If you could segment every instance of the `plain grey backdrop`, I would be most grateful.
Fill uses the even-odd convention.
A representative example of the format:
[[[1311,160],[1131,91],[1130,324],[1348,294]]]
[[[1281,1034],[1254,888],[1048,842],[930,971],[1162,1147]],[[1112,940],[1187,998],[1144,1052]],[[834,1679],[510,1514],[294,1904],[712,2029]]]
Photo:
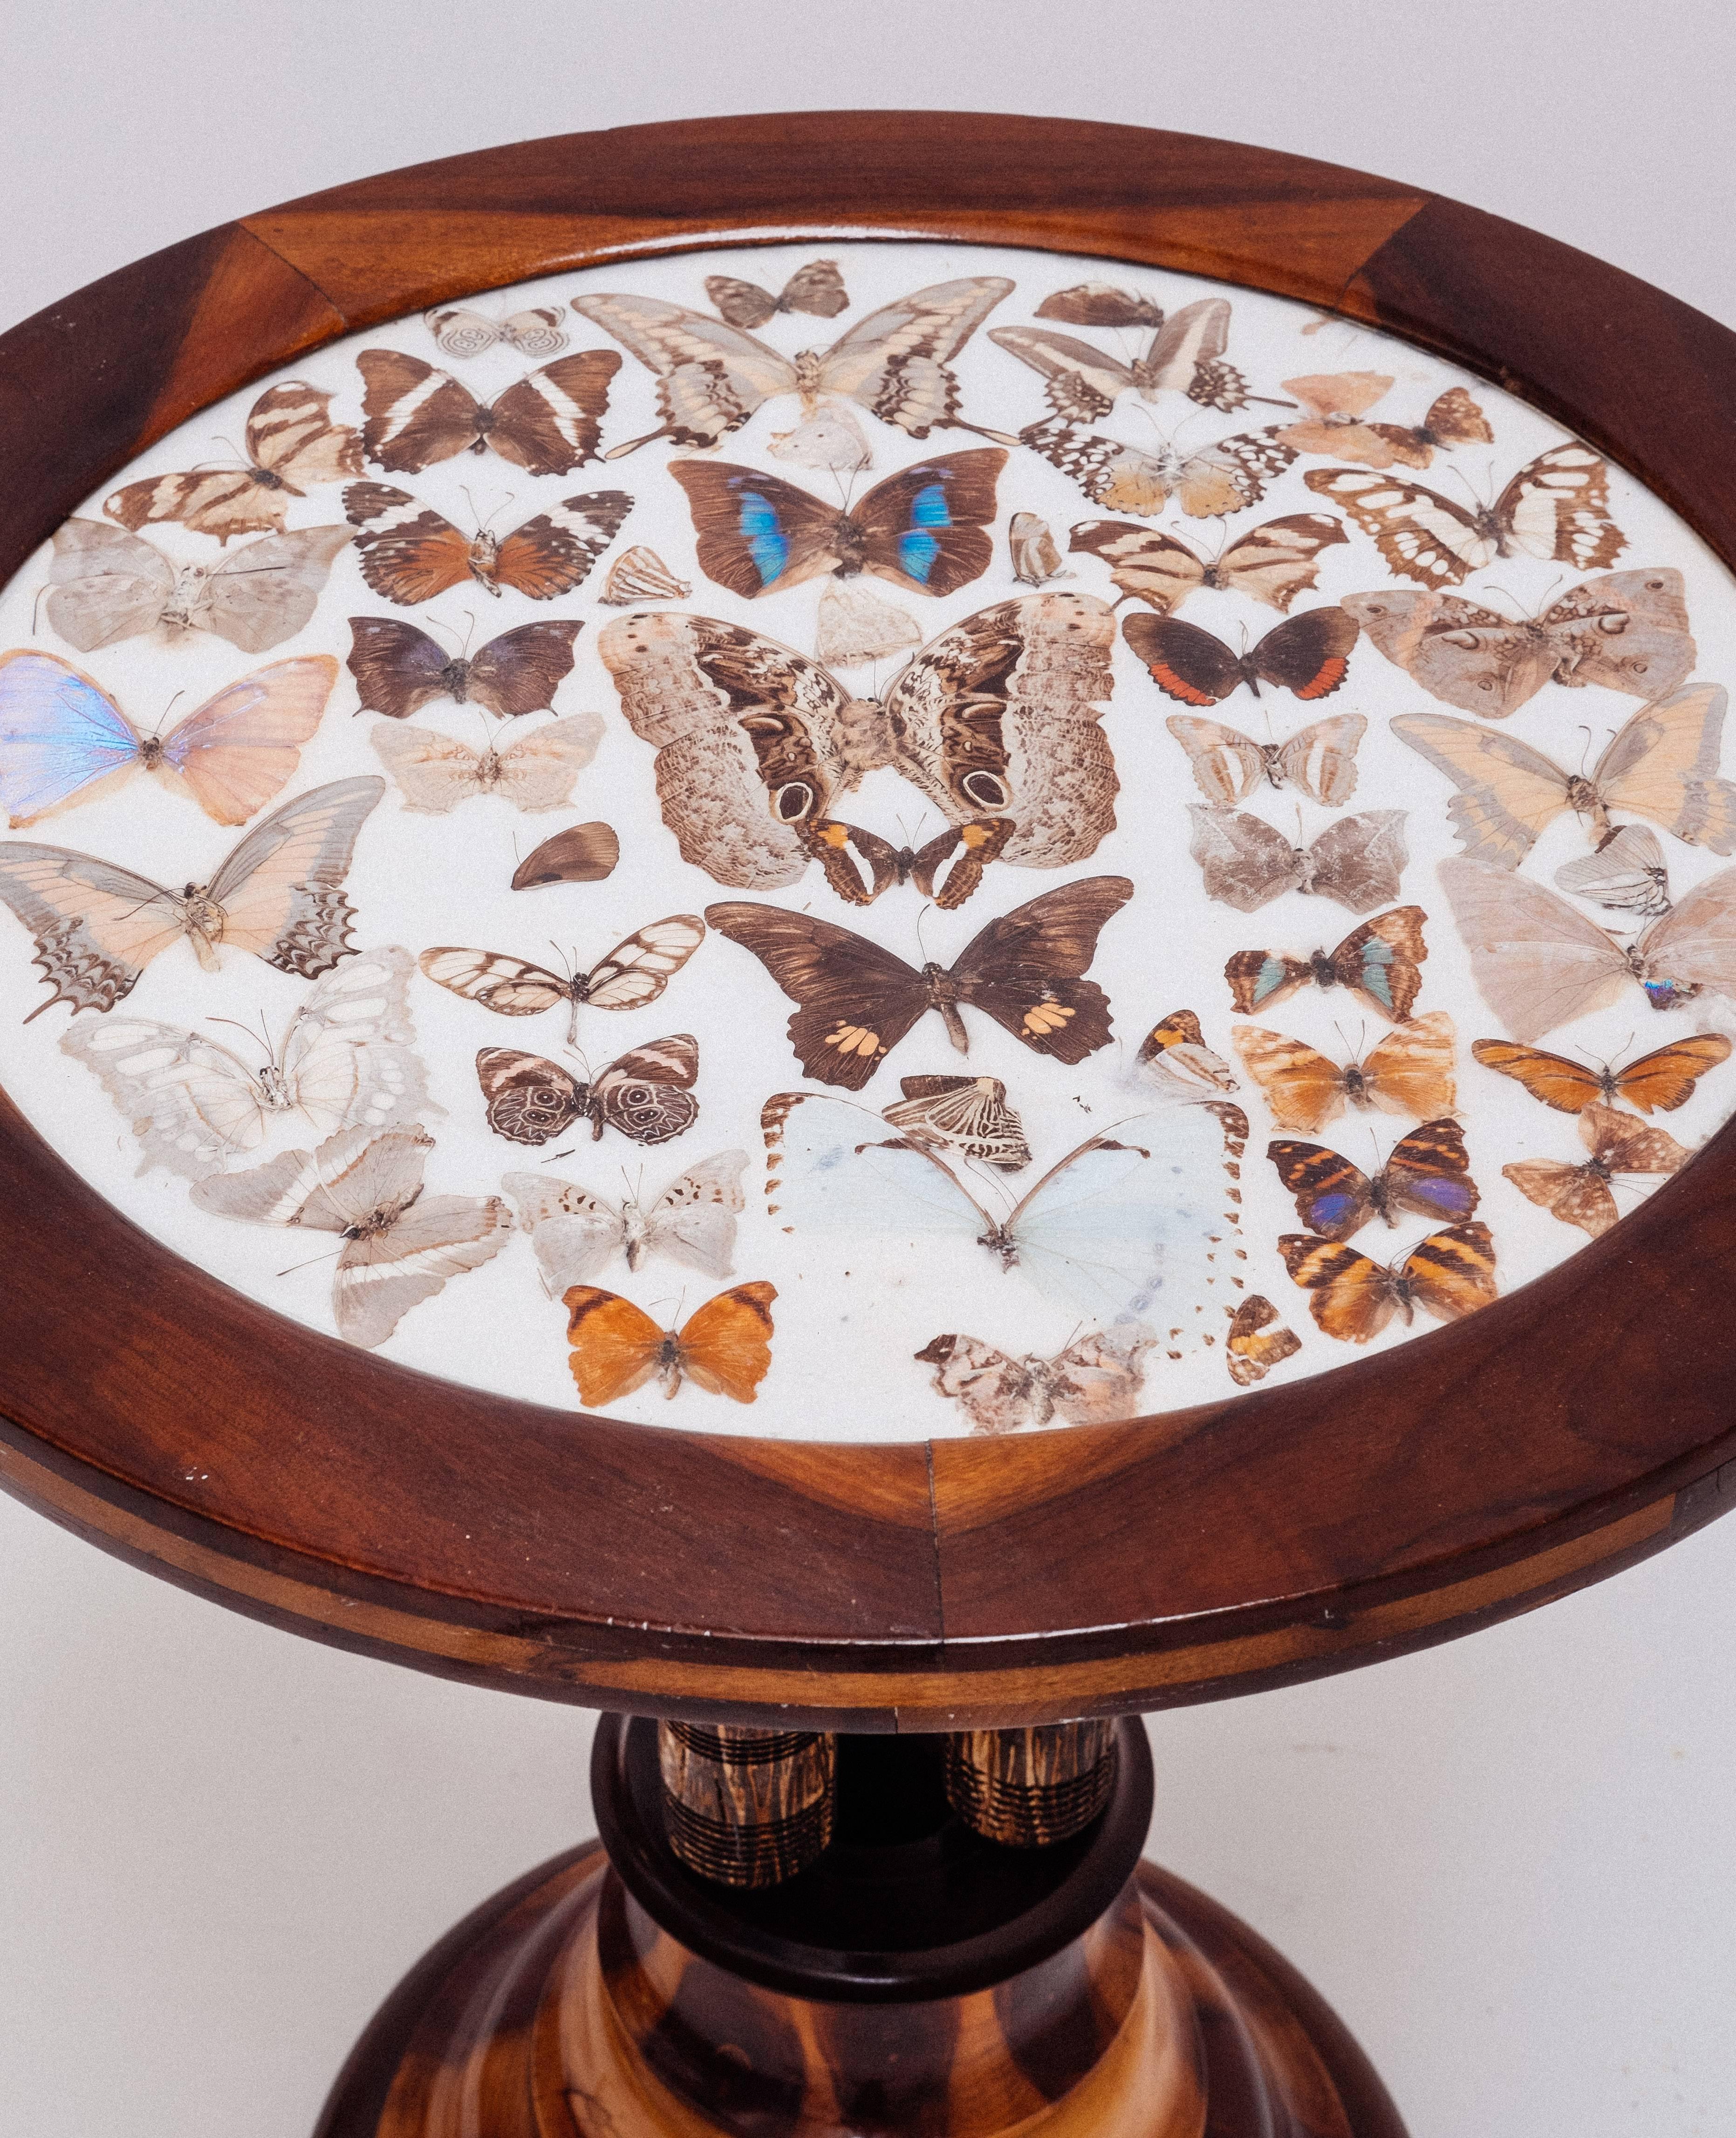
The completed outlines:
[[[622,6],[180,0],[174,5],[65,3],[7,13],[0,149],[8,227],[0,252],[0,326],[132,259],[227,217],[393,166],[541,134],[711,113],[880,105],[1033,112],[1175,127],[1321,156],[1446,192],[1600,254],[1736,325],[1731,164],[1736,17],[1726,6],[1254,0],[831,5],[647,0]],[[183,1596],[0,1501],[0,2138],[304,2138],[354,2035],[407,1965],[460,1913],[535,1861],[592,1831],[585,1786],[590,1717],[332,1653]],[[1158,1719],[1155,1853],[1241,1912],[1311,1974],[1362,2037],[1419,2138],[1714,2138],[1736,2119],[1736,1853],[1730,1846],[1736,1682],[1736,1524],[1545,1612],[1444,1649],[1309,1687]]]

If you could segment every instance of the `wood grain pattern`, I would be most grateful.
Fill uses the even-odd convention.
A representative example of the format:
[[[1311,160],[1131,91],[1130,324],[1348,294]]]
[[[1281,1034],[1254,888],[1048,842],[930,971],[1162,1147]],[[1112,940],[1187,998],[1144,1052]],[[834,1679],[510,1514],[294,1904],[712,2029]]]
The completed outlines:
[[[702,1877],[734,1888],[759,1888],[781,1883],[809,1866],[828,1846],[833,1830],[836,1741],[830,1734],[806,1730],[773,1731],[665,1720],[658,1724],[658,1750],[671,1848],[683,1863]]]
[[[974,1831],[1003,1846],[1026,1848],[1051,1846],[1083,1830],[1101,1812],[1114,1786],[1115,1750],[1113,1722],[1100,1719],[1012,1730],[982,1730],[951,1733],[945,1741],[945,1787],[948,1803]]]
[[[201,1593],[333,1643],[544,1696],[749,1724],[794,1707],[810,1728],[995,1728],[1200,1699],[1331,1671],[1490,1623],[1632,1562],[1727,1508],[1736,1438],[1725,1393],[1736,1373],[1736,1130],[1727,1131],[1621,1228],[1541,1281],[1468,1321],[1322,1377],[1182,1415],[1007,1441],[874,1448],[712,1438],[501,1403],[328,1342],[232,1294],[138,1233],[0,1104],[0,1253],[14,1290],[0,1374],[0,1481],[90,1538]],[[1571,423],[1665,496],[1729,562],[1736,562],[1736,461],[1704,446],[1729,433],[1736,338],[1654,289],[1530,232],[1387,181],[1233,144],[1071,122],[931,115],[826,114],[687,123],[524,144],[361,182],[203,235],[105,280],[0,339],[0,564],[8,572],[90,491],[196,407],[357,325],[521,276],[686,243],[868,229],[983,238],[1221,275],[1411,334]]]

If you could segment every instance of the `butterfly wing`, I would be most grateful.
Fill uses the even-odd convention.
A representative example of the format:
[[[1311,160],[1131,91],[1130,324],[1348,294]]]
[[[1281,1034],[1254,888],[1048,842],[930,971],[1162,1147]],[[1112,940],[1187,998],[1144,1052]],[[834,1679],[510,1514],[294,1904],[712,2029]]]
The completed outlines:
[[[1043,328],[1007,327],[990,330],[988,338],[1049,380],[1060,383],[1065,398],[1056,410],[1076,420],[1094,420],[1108,414],[1120,394],[1135,387],[1134,370],[1118,358],[1076,338]]]
[[[542,842],[514,869],[510,887],[519,890],[563,883],[592,882],[605,880],[619,863],[620,845],[618,837],[608,824],[596,821],[575,825]]]
[[[911,614],[874,594],[861,579],[833,579],[822,589],[816,619],[815,650],[818,661],[831,668],[861,666],[920,644],[923,632]]]
[[[263,1135],[266,1116],[256,1079],[231,1052],[194,1032],[144,1018],[93,1015],[75,1018],[61,1037],[61,1050],[92,1070],[141,1145],[140,1174],[159,1164],[195,1182],[219,1169],[236,1154],[255,1148]]]
[[[77,1009],[109,1010],[133,988],[146,965],[185,931],[187,910],[182,899],[150,880],[98,858],[52,847],[17,841],[0,847],[0,896],[35,940],[34,959],[54,993],[31,1017],[62,1000]]]
[[[1520,1041],[1528,1042],[1619,998],[1630,971],[1627,958],[1611,937],[1552,891],[1510,871],[1480,860],[1453,857],[1439,864],[1440,878],[1470,957],[1475,979],[1489,1008]]]
[[[581,1284],[569,1288],[562,1301],[568,1309],[569,1365],[583,1407],[597,1408],[634,1392],[665,1369],[666,1335],[651,1318],[632,1303],[607,1291]]]
[[[783,308],[778,297],[755,283],[732,276],[714,276],[705,278],[704,286],[708,299],[727,323],[744,329],[752,329],[764,325]]]
[[[76,649],[85,652],[156,627],[175,594],[177,576],[174,566],[147,541],[105,522],[72,517],[55,530],[45,612],[51,627]]]
[[[578,774],[591,763],[601,740],[605,725],[600,715],[586,711],[544,724],[503,747],[497,754],[498,771],[494,789],[522,812],[540,813],[567,805]],[[608,866],[599,872],[606,876],[618,857],[618,840]],[[592,877],[566,876],[565,881],[598,880]],[[602,852],[592,846],[592,858],[602,858]]]
[[[575,299],[571,308],[602,328],[659,376],[658,407],[664,434],[678,447],[710,449],[745,422],[767,398],[797,390],[797,375],[794,365],[774,349],[728,323],[662,300],[641,296],[607,293]]]
[[[1340,1340],[1365,1344],[1386,1327],[1400,1306],[1399,1288],[1389,1270],[1346,1245],[1306,1235],[1281,1235],[1276,1244],[1294,1281],[1308,1292],[1310,1314],[1324,1332]]]
[[[697,539],[696,556],[700,569],[710,579],[749,600],[836,571],[846,562],[852,531],[848,515],[780,477],[729,463],[684,459],[671,461],[669,471],[686,494]]]
[[[1312,1135],[1343,1111],[1347,1103],[1343,1069],[1305,1043],[1260,1027],[1232,1027],[1231,1041],[1243,1064],[1265,1095],[1276,1125]]]
[[[376,1131],[412,1122],[424,1110],[441,1111],[428,1097],[426,1071],[414,1050],[415,1035],[407,1003],[408,978],[415,966],[407,949],[389,945],[349,956],[318,979],[296,1013],[282,1049],[281,1080],[285,1096],[323,1137],[354,1125]]]
[[[730,1288],[707,1302],[683,1325],[678,1341],[681,1371],[699,1387],[743,1403],[752,1403],[771,1363],[770,1341],[774,1332],[771,1306],[777,1296],[776,1288],[768,1281],[758,1281]]]
[[[1352,912],[1364,912],[1398,896],[1408,857],[1403,832],[1407,812],[1379,809],[1337,819],[1303,857],[1304,873],[1300,889],[1331,898]]]
[[[685,1132],[697,1119],[699,1108],[690,1088],[698,1077],[698,1044],[691,1035],[678,1034],[638,1047],[610,1063],[594,1080],[590,1093],[594,1135],[600,1137],[603,1125],[612,1126],[634,1141],[650,1145],[671,1140]]]
[[[537,1014],[573,998],[570,983],[539,965],[505,954],[451,946],[440,946],[423,951],[417,960],[421,971],[438,984],[497,1013],[514,1017]]]
[[[1702,988],[1736,999],[1736,867],[1724,869],[1691,887],[1668,915],[1650,925],[1633,948],[1639,975],[1654,1008],[1670,1007],[1688,990]]]
[[[1420,966],[1428,956],[1421,930],[1426,917],[1420,907],[1402,906],[1376,917],[1352,932],[1331,952],[1329,962],[1334,978],[1397,1023],[1407,1023],[1421,985]]]
[[[984,447],[939,456],[907,468],[875,485],[847,516],[860,545],[861,568],[910,591],[939,596],[950,594],[983,574],[992,559],[992,544],[986,525],[996,517],[996,484],[1008,456],[1000,447]]]
[[[1494,559],[1499,549],[1495,535],[1484,532],[1477,519],[1434,491],[1374,471],[1343,468],[1308,471],[1303,478],[1309,489],[1340,505],[1363,530],[1371,535],[1387,564],[1395,574],[1430,588],[1457,583]]]
[[[1069,552],[1094,554],[1102,558],[1119,593],[1142,600],[1160,614],[1168,615],[1181,607],[1191,593],[1208,583],[1208,569],[1187,544],[1162,530],[1123,520],[1105,520],[1079,523],[1070,531]],[[1327,515],[1307,515],[1332,524]],[[1273,604],[1286,607],[1288,599]]]
[[[1277,1311],[1268,1299],[1258,1294],[1247,1296],[1236,1308],[1226,1342],[1226,1363],[1231,1379],[1240,1388],[1256,1384],[1276,1365],[1300,1350],[1300,1341],[1288,1327],[1281,1324]]]
[[[1567,1223],[1574,1225],[1594,1238],[1613,1228],[1621,1214],[1608,1184],[1588,1164],[1576,1164],[1552,1160],[1526,1160],[1504,1164],[1502,1173],[1527,1198]]]
[[[1226,591],[1243,594],[1286,613],[1298,593],[1314,588],[1321,551],[1348,540],[1341,522],[1328,513],[1304,512],[1275,518],[1237,538],[1226,548],[1211,572],[1212,583]]]
[[[1009,279],[986,276],[962,278],[925,287],[875,311],[856,325],[820,359],[818,390],[847,394],[878,417],[920,439],[936,425],[953,422],[958,410],[957,381],[947,368],[983,320],[1016,286]]]
[[[378,1232],[348,1241],[340,1253],[333,1285],[333,1306],[339,1335],[366,1349],[386,1341],[409,1309],[440,1292],[449,1280],[493,1258],[506,1243],[514,1224],[502,1198],[420,1194],[390,1225]]]
[[[1548,635],[1454,594],[1436,591],[1413,593],[1383,591],[1343,597],[1341,605],[1382,653],[1436,698],[1487,719],[1504,719],[1528,701],[1557,671],[1562,649]]]
[[[15,829],[97,796],[107,785],[127,776],[139,762],[142,744],[137,730],[114,699],[95,681],[53,655],[19,649],[0,656],[0,806]]]
[[[470,359],[483,354],[507,338],[503,324],[466,307],[454,306],[430,310],[423,317],[441,354],[456,359]],[[557,314],[549,315],[551,322]]]
[[[692,593],[691,583],[677,579],[656,552],[646,545],[635,545],[620,553],[611,564],[599,600],[606,606],[630,607],[646,602],[686,599]]]
[[[627,1235],[622,1211],[604,1198],[580,1186],[544,1174],[515,1172],[502,1176],[501,1187],[514,1204],[519,1229],[528,1232],[549,1296],[559,1299],[573,1286],[584,1283],[602,1269],[625,1242]]]
[[[1412,1298],[1435,1318],[1444,1321],[1456,1320],[1493,1302],[1498,1295],[1494,1276],[1495,1252],[1488,1226],[1474,1220],[1428,1236],[1405,1257],[1400,1271]]]
[[[1573,806],[1574,788],[1568,777],[1547,757],[1512,735],[1477,727],[1444,715],[1412,714],[1394,718],[1390,726],[1402,741],[1452,780],[1460,791],[1449,804],[1449,814],[1465,854],[1480,865],[1514,870],[1544,829],[1559,813]]]
[[[1667,869],[1662,849],[1655,834],[1643,825],[1629,823],[1614,828],[1601,837],[1592,853],[1563,866],[1555,871],[1554,881],[1559,887],[1597,903],[1607,910],[1633,913],[1649,919],[1666,913],[1671,907]]]
[[[1472,1042],[1471,1053],[1482,1066],[1517,1080],[1533,1097],[1556,1110],[1575,1115],[1600,1096],[1603,1086],[1598,1074],[1573,1061],[1551,1052],[1504,1041],[1479,1040]],[[1678,1106],[1691,1096],[1695,1071],[1682,1083],[1670,1103]]]
[[[1147,1325],[1136,1320],[1119,1323],[1077,1339],[1049,1363],[1046,1376],[1050,1397],[1056,1410],[1070,1424],[1107,1423],[1136,1414],[1145,1375],[1143,1362],[1145,1354],[1157,1347],[1158,1338]]]
[[[704,940],[705,927],[697,915],[677,915],[651,923],[622,940],[586,975],[582,998],[592,1008],[624,1011],[641,1007],[657,998]]]
[[[625,492],[612,490],[569,497],[525,522],[501,541],[493,574],[499,583],[538,601],[563,597],[581,584],[633,508],[633,499]]]
[[[1654,1050],[1615,1073],[1613,1080],[1616,1094],[1643,1113],[1678,1109],[1692,1095],[1698,1078],[1729,1057],[1732,1042],[1719,1033],[1701,1033]],[[1541,1096],[1528,1081],[1527,1088]]]
[[[929,1252],[926,1243],[942,1238],[974,1245],[994,1223],[969,1189],[926,1142],[890,1135],[882,1117],[853,1103],[803,1091],[773,1094],[761,1110],[767,1156],[766,1212],[784,1233],[838,1234],[849,1237],[889,1236],[908,1242],[914,1256]]]
[[[1152,401],[1163,390],[1180,391],[1197,403],[1227,412],[1242,406],[1247,396],[1241,375],[1220,361],[1227,343],[1231,307],[1226,299],[1199,299],[1170,315],[1158,329],[1147,357],[1136,369],[1141,398]]]
[[[1019,1114],[1006,1102],[1005,1086],[995,1078],[954,1076],[905,1076],[900,1082],[904,1100],[882,1109],[883,1119],[908,1140],[927,1142],[983,1161],[1003,1172],[1020,1171],[1032,1157]]]
[[[205,570],[188,596],[186,622],[222,637],[244,652],[265,652],[299,632],[311,620],[334,560],[354,538],[349,526],[332,525],[296,530],[246,544]],[[173,607],[163,615],[165,624],[177,623]]]
[[[1389,1224],[1394,1210],[1413,1213],[1438,1223],[1460,1223],[1473,1216],[1480,1203],[1480,1192],[1470,1178],[1462,1129],[1450,1117],[1427,1120],[1402,1139],[1390,1155],[1383,1172],[1384,1201]]]
[[[1357,783],[1356,755],[1367,729],[1366,717],[1359,714],[1341,715],[1308,726],[1276,748],[1276,767],[1280,774],[1310,798],[1329,807],[1340,807],[1352,797]],[[1182,716],[1173,716],[1169,724],[1173,733]]]
[[[552,707],[553,696],[574,666],[574,642],[583,626],[578,621],[553,620],[533,622],[503,634],[489,642],[470,662],[466,679],[466,696],[501,718],[516,717]]]
[[[1356,622],[1340,608],[1331,604],[1288,617],[1259,641],[1246,658],[1246,665],[1261,679],[1290,691],[1301,700],[1311,701],[1335,692],[1346,679],[1349,654],[1358,634]]]
[[[1504,554],[1510,545],[1536,559],[1563,562],[1580,570],[1600,569],[1612,564],[1626,545],[1626,537],[1608,515],[1607,464],[1587,446],[1572,442],[1548,449],[1519,471],[1498,496],[1491,516],[1501,535]]]
[[[978,818],[951,828],[924,844],[913,857],[910,874],[919,891],[944,910],[957,910],[978,889],[987,866],[1003,852],[1019,829],[1013,819]],[[958,857],[948,871],[944,884],[937,890],[940,870],[956,853]]]
[[[1205,1044],[1197,1015],[1183,1008],[1158,1021],[1140,1046],[1135,1060],[1138,1080],[1154,1086],[1163,1096],[1192,1103],[1238,1091],[1240,1083],[1222,1058]]]
[[[388,471],[414,473],[484,442],[487,428],[480,404],[458,381],[413,355],[387,349],[361,351],[356,360],[364,383],[363,438],[368,458]]]
[[[1109,999],[1100,987],[1082,977],[1094,959],[1101,928],[1133,896],[1134,886],[1124,877],[1105,876],[1081,880],[1048,892],[989,922],[970,943],[948,975],[961,1001],[984,1012],[1029,1048],[1075,1065],[1109,1042],[1111,1030]]]
[[[1364,1102],[1386,1112],[1432,1122],[1455,1111],[1457,1105],[1454,1073],[1456,1035],[1452,1018],[1445,1012],[1434,1012],[1417,1018],[1386,1036],[1365,1057],[1361,1066]]]
[[[183,784],[207,816],[222,824],[240,825],[276,797],[299,767],[301,746],[316,730],[337,678],[339,663],[329,655],[291,659],[270,665],[227,687],[181,721],[165,740],[155,771],[171,785]]]
[[[1578,587],[1546,608],[1539,622],[1558,657],[1557,679],[1568,685],[1598,684],[1656,702],[1669,698],[1685,682],[1697,659],[1680,572],[1665,567],[1603,575]]]
[[[1638,710],[1607,747],[1592,774],[1592,783],[1605,807],[1631,809],[1657,823],[1687,843],[1702,845],[1724,857],[1736,850],[1736,784],[1717,775],[1727,695],[1719,685],[1698,685]]]
[[[563,1135],[590,1113],[590,1091],[559,1065],[526,1052],[499,1047],[480,1048],[475,1060],[478,1081],[485,1099],[487,1124],[494,1133],[512,1141],[537,1147]],[[601,1135],[601,1122],[593,1120],[594,1135]]]
[[[729,902],[707,907],[705,918],[714,929],[753,952],[798,1008],[788,1022],[790,1039],[806,1074],[821,1081],[857,1091],[866,1084],[881,1060],[911,1029],[930,1003],[924,975],[865,938],[812,916],[744,902]]]
[[[427,704],[450,695],[452,686],[453,658],[433,638],[410,622],[381,617],[351,617],[352,647],[345,662],[358,689],[359,710],[378,712],[394,720],[406,719]]]
[[[504,391],[485,412],[485,438],[495,452],[534,476],[565,476],[597,455],[602,419],[607,409],[610,384],[620,367],[621,359],[613,350],[590,350],[562,359],[530,373]]]
[[[747,1153],[732,1150],[699,1163],[679,1176],[658,1197],[645,1216],[643,1251],[660,1253],[714,1277],[729,1276],[735,1245],[736,1217],[746,1208],[740,1180],[750,1161]],[[629,1262],[636,1258],[630,1245]]]
[[[1247,812],[1231,814],[1192,803],[1187,809],[1192,826],[1188,852],[1200,866],[1207,896],[1243,912],[1252,912],[1285,891],[1304,887],[1307,858],[1283,835]]]
[[[298,495],[310,487],[342,481],[363,473],[363,442],[353,427],[333,422],[329,412],[333,394],[296,380],[272,386],[254,403],[246,422],[244,441],[251,460]]]
[[[383,483],[367,481],[350,484],[343,493],[346,517],[359,531],[354,537],[363,578],[375,593],[400,606],[417,608],[471,578],[472,541],[439,513],[407,493]]]
[[[1202,708],[1222,701],[1249,679],[1241,661],[1215,635],[1174,617],[1137,613],[1124,617],[1123,635],[1165,696]]]
[[[362,824],[385,791],[385,780],[372,776],[334,782],[284,803],[244,837],[219,868],[210,885],[210,897],[222,910],[222,942],[247,949],[280,969],[311,979],[349,954],[348,935],[355,915],[343,886]]]
[[[1375,1186],[1366,1174],[1338,1153],[1317,1144],[1281,1139],[1270,1141],[1266,1150],[1285,1192],[1294,1198],[1299,1221],[1309,1233],[1332,1242],[1349,1239],[1376,1214]]]
[[[1053,1409],[1046,1379],[1033,1371],[1032,1364],[1010,1357],[981,1340],[956,1332],[939,1335],[913,1355],[917,1361],[934,1367],[932,1384],[938,1393],[958,1402],[973,1432],[997,1435],[1049,1422]]]
[[[1215,810],[1229,808],[1246,798],[1267,770],[1267,758],[1259,745],[1241,732],[1215,721],[1180,715],[1169,716],[1165,723],[1170,733],[1185,749],[1197,785]]]

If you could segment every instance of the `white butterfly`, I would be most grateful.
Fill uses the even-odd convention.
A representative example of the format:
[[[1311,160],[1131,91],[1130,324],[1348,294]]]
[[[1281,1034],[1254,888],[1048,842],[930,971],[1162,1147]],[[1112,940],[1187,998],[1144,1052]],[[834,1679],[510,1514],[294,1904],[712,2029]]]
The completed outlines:
[[[1134,1415],[1144,1377],[1143,1357],[1159,1340],[1146,1323],[1133,1320],[1078,1338],[1052,1359],[1010,1356],[979,1339],[960,1334],[940,1335],[914,1355],[919,1362],[935,1366],[933,1384],[939,1393],[958,1401],[973,1432],[992,1435],[1048,1424],[1057,1414],[1069,1423],[1107,1423]]]
[[[212,564],[178,564],[140,536],[103,522],[74,516],[56,530],[45,609],[50,625],[64,641],[83,652],[158,628],[172,640],[195,629],[214,633],[246,652],[265,652],[300,631],[311,618],[334,559],[354,538],[349,526],[308,527],[246,543]]]
[[[1137,1116],[1092,1137],[1052,1167],[1009,1208],[992,1212],[933,1148],[904,1139],[886,1140],[883,1118],[850,1101],[800,1091],[773,1096],[761,1112],[768,1154],[767,1208],[785,1230],[892,1235],[909,1241],[914,1257],[925,1242],[939,1237],[983,1247],[1047,1296],[1103,1320],[1145,1310],[1161,1297],[1165,1313],[1178,1323],[1201,1281],[1210,1283],[1217,1251],[1236,1234],[1229,1173],[1248,1131],[1246,1118],[1233,1105],[1185,1106]]]
[[[561,808],[568,802],[577,774],[592,759],[605,728],[601,715],[584,711],[543,725],[501,747],[479,750],[437,731],[416,726],[380,724],[372,732],[375,749],[399,787],[407,810],[423,813],[447,813],[471,796],[497,794],[527,813]]]
[[[431,1102],[406,999],[413,961],[408,950],[394,946],[352,955],[320,977],[293,1016],[280,1040],[257,1067],[210,1035],[144,1018],[92,1013],[74,1019],[60,1042],[64,1052],[87,1064],[124,1115],[144,1150],[139,1174],[160,1164],[196,1181],[222,1169],[233,1156],[257,1149],[276,1119],[296,1113],[319,1138],[353,1126],[376,1132],[441,1110]]]
[[[737,1216],[745,1207],[739,1181],[749,1162],[747,1153],[732,1150],[693,1165],[647,1203],[630,1194],[618,1206],[588,1189],[544,1174],[521,1171],[504,1176],[501,1185],[515,1206],[521,1228],[529,1233],[548,1291],[555,1298],[598,1273],[618,1251],[636,1272],[647,1256],[658,1252],[717,1278],[730,1275]]]

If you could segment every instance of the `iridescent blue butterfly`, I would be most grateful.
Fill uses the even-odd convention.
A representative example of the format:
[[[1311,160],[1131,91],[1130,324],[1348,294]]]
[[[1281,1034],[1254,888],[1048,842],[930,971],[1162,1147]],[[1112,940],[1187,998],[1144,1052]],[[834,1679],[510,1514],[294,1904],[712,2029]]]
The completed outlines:
[[[1401,1213],[1414,1213],[1437,1223],[1460,1223],[1475,1213],[1480,1193],[1470,1175],[1462,1130],[1450,1116],[1424,1122],[1399,1140],[1382,1168],[1371,1177],[1337,1152],[1319,1145],[1282,1139],[1270,1143],[1267,1152],[1286,1191],[1295,1197],[1298,1217],[1309,1233],[1329,1241],[1346,1241],[1378,1215],[1392,1228]]]
[[[19,649],[0,656],[0,803],[14,829],[92,798],[142,767],[191,798],[217,822],[239,825],[276,796],[298,767],[300,748],[315,730],[337,676],[338,662],[324,655],[289,659],[270,665],[224,688],[165,735],[142,735],[110,695],[93,680],[56,656]]]
[[[993,553],[987,525],[996,515],[996,483],[1008,456],[1000,448],[979,448],[941,456],[914,465],[876,484],[853,509],[831,505],[785,480],[739,466],[688,458],[671,462],[671,471],[687,494],[696,533],[699,567],[712,580],[748,599],[826,574],[874,574],[910,592],[947,595],[983,575]]]
[[[1370,1003],[1392,1023],[1407,1022],[1421,982],[1418,968],[1427,954],[1421,931],[1426,915],[1417,906],[1394,907],[1358,927],[1329,952],[1318,949],[1304,958],[1265,949],[1238,950],[1224,967],[1236,1010],[1244,1013],[1271,1007],[1310,983],[1324,989],[1343,985]]]

